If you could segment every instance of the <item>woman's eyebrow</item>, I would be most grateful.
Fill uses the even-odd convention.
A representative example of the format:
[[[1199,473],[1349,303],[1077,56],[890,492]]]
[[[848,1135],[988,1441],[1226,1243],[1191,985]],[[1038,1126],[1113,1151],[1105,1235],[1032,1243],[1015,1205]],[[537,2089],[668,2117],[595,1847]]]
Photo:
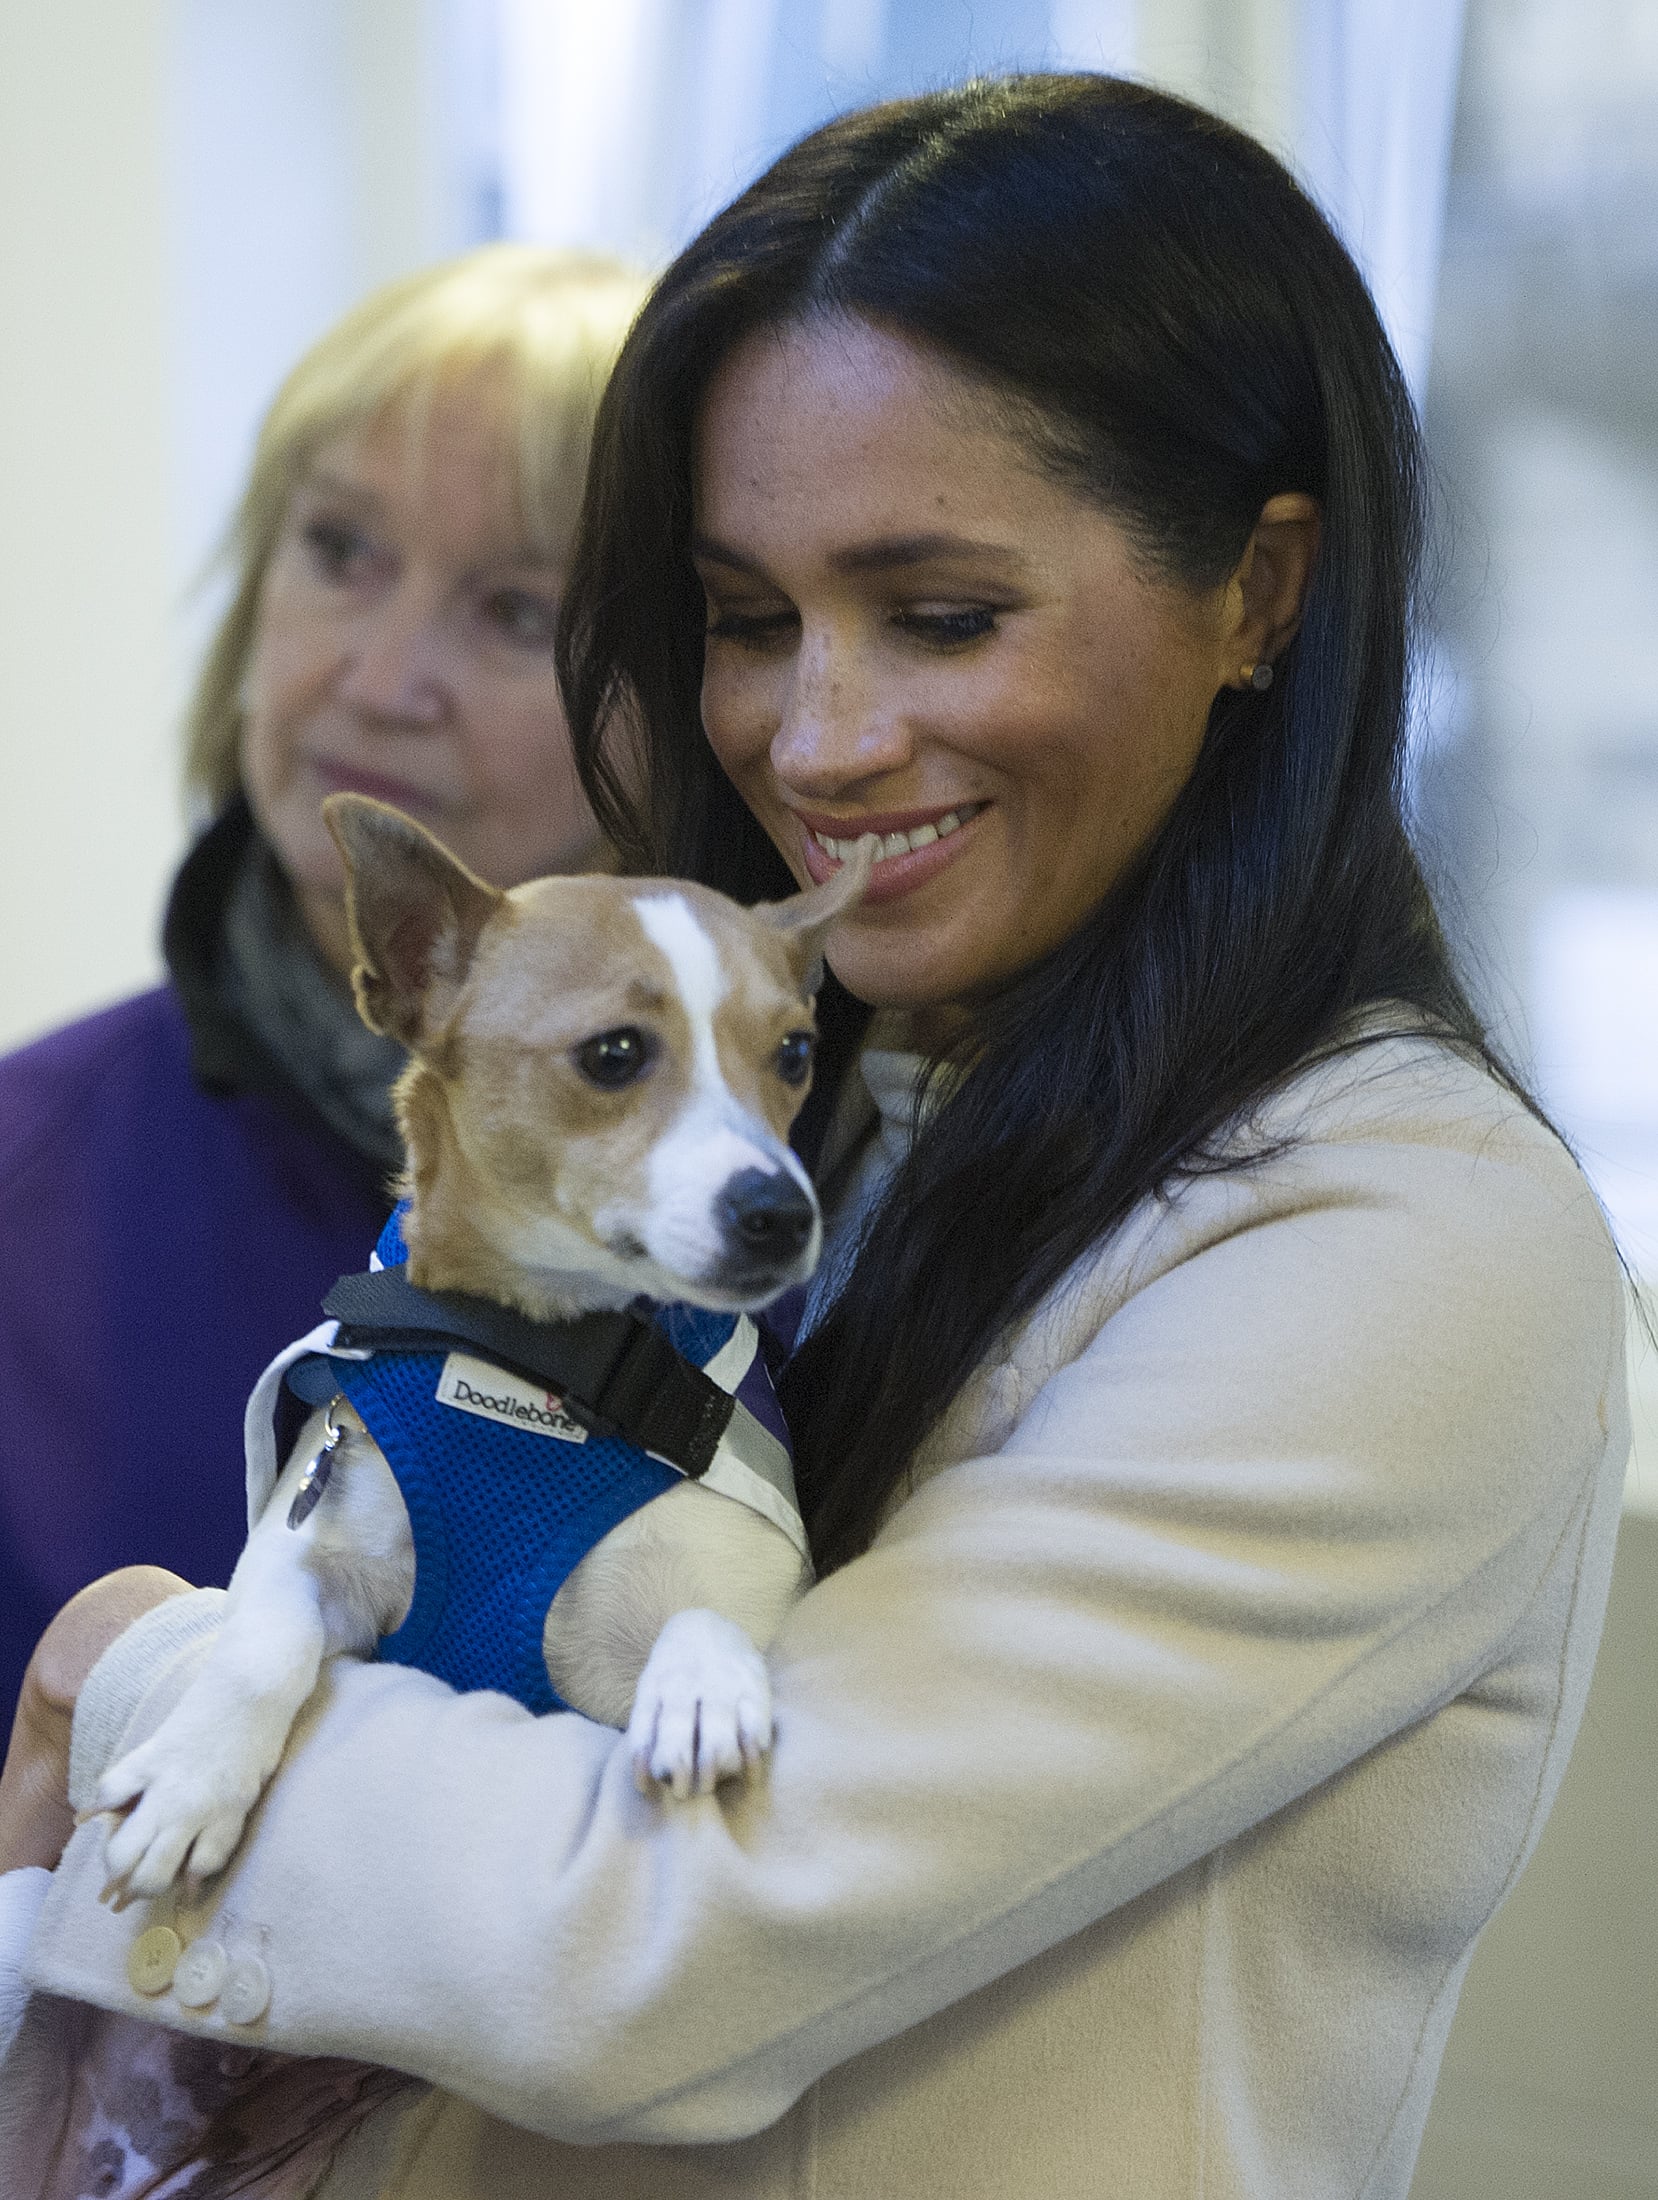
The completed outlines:
[[[492,572],[504,569],[530,573],[562,583],[567,568],[564,560],[521,536],[505,536],[487,545],[472,569],[477,572]],[[302,476],[296,486],[297,493],[318,495],[349,507],[372,519],[383,515],[387,502],[373,487],[322,468],[313,468]]]
[[[761,569],[757,562],[710,538],[694,535],[690,545],[692,559],[699,563],[715,564],[743,574],[758,575]]]
[[[360,482],[331,472],[326,467],[312,467],[303,474],[296,485],[302,492],[316,493],[369,510],[379,510],[382,500],[373,489]]]
[[[834,572],[850,574],[892,570],[962,558],[997,565],[1011,574],[1026,567],[1021,553],[1004,545],[947,533],[934,533],[884,538],[832,553],[827,561]],[[691,546],[694,558],[744,573],[757,574],[762,568],[755,561],[708,537],[695,537]]]

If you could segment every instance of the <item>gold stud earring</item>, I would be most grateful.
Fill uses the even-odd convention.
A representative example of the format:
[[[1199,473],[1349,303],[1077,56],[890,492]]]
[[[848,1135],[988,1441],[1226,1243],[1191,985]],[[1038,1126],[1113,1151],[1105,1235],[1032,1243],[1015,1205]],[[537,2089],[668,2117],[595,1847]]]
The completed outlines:
[[[1255,693],[1263,693],[1271,687],[1275,676],[1275,668],[1271,663],[1263,660],[1241,667],[1241,677]]]

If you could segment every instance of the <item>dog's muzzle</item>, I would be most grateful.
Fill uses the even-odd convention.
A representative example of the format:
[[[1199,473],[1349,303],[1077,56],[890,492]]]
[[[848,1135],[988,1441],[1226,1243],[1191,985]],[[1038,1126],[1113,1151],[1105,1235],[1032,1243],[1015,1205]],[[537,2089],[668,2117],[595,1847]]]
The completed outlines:
[[[746,1169],[731,1176],[713,1202],[713,1216],[722,1243],[714,1277],[723,1287],[739,1291],[792,1282],[816,1230],[819,1212],[812,1196],[789,1172]]]

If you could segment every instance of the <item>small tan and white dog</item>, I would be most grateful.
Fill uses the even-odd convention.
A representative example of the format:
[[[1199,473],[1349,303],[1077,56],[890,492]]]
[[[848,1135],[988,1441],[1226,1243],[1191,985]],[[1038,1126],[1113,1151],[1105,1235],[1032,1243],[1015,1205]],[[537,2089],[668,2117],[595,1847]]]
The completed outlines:
[[[821,888],[751,911],[695,885],[594,876],[542,879],[504,893],[481,883],[415,822],[369,798],[342,794],[325,807],[347,865],[357,1001],[366,1021],[411,1050],[395,1099],[407,1149],[406,1276],[421,1289],[486,1299],[543,1323],[650,1299],[720,1310],[754,1310],[811,1273],[822,1235],[812,1186],[786,1139],[808,1083],[823,935],[862,893],[874,850],[862,851]],[[112,1899],[162,1895],[181,1874],[203,1880],[227,1864],[327,1655],[368,1652],[404,1620],[415,1588],[414,1542],[399,1482],[358,1416],[336,1399],[331,1474],[313,1510],[295,1503],[322,1439],[323,1411],[312,1414],[257,1521],[230,1583],[223,1624],[199,1674],[156,1733],[108,1771],[100,1787]],[[567,1705],[626,1731],[639,1783],[685,1796],[750,1769],[772,1742],[772,1708],[763,1648],[810,1576],[798,1545],[761,1511],[686,1478],[615,1526],[563,1581],[546,1616],[542,1645],[551,1684]]]

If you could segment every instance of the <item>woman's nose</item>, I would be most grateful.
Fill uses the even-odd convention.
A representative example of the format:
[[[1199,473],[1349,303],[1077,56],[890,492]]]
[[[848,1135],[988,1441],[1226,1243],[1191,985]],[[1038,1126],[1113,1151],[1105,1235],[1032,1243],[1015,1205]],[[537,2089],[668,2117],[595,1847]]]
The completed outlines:
[[[362,610],[354,625],[337,686],[338,698],[368,717],[418,725],[436,724],[444,715],[452,699],[451,649],[439,606],[424,600],[418,592],[406,586],[391,590]]]
[[[805,637],[795,659],[770,752],[772,767],[779,779],[803,793],[827,796],[842,792],[855,783],[893,769],[908,760],[910,743],[901,715],[884,692],[874,669],[861,661],[855,649],[826,640]]]

